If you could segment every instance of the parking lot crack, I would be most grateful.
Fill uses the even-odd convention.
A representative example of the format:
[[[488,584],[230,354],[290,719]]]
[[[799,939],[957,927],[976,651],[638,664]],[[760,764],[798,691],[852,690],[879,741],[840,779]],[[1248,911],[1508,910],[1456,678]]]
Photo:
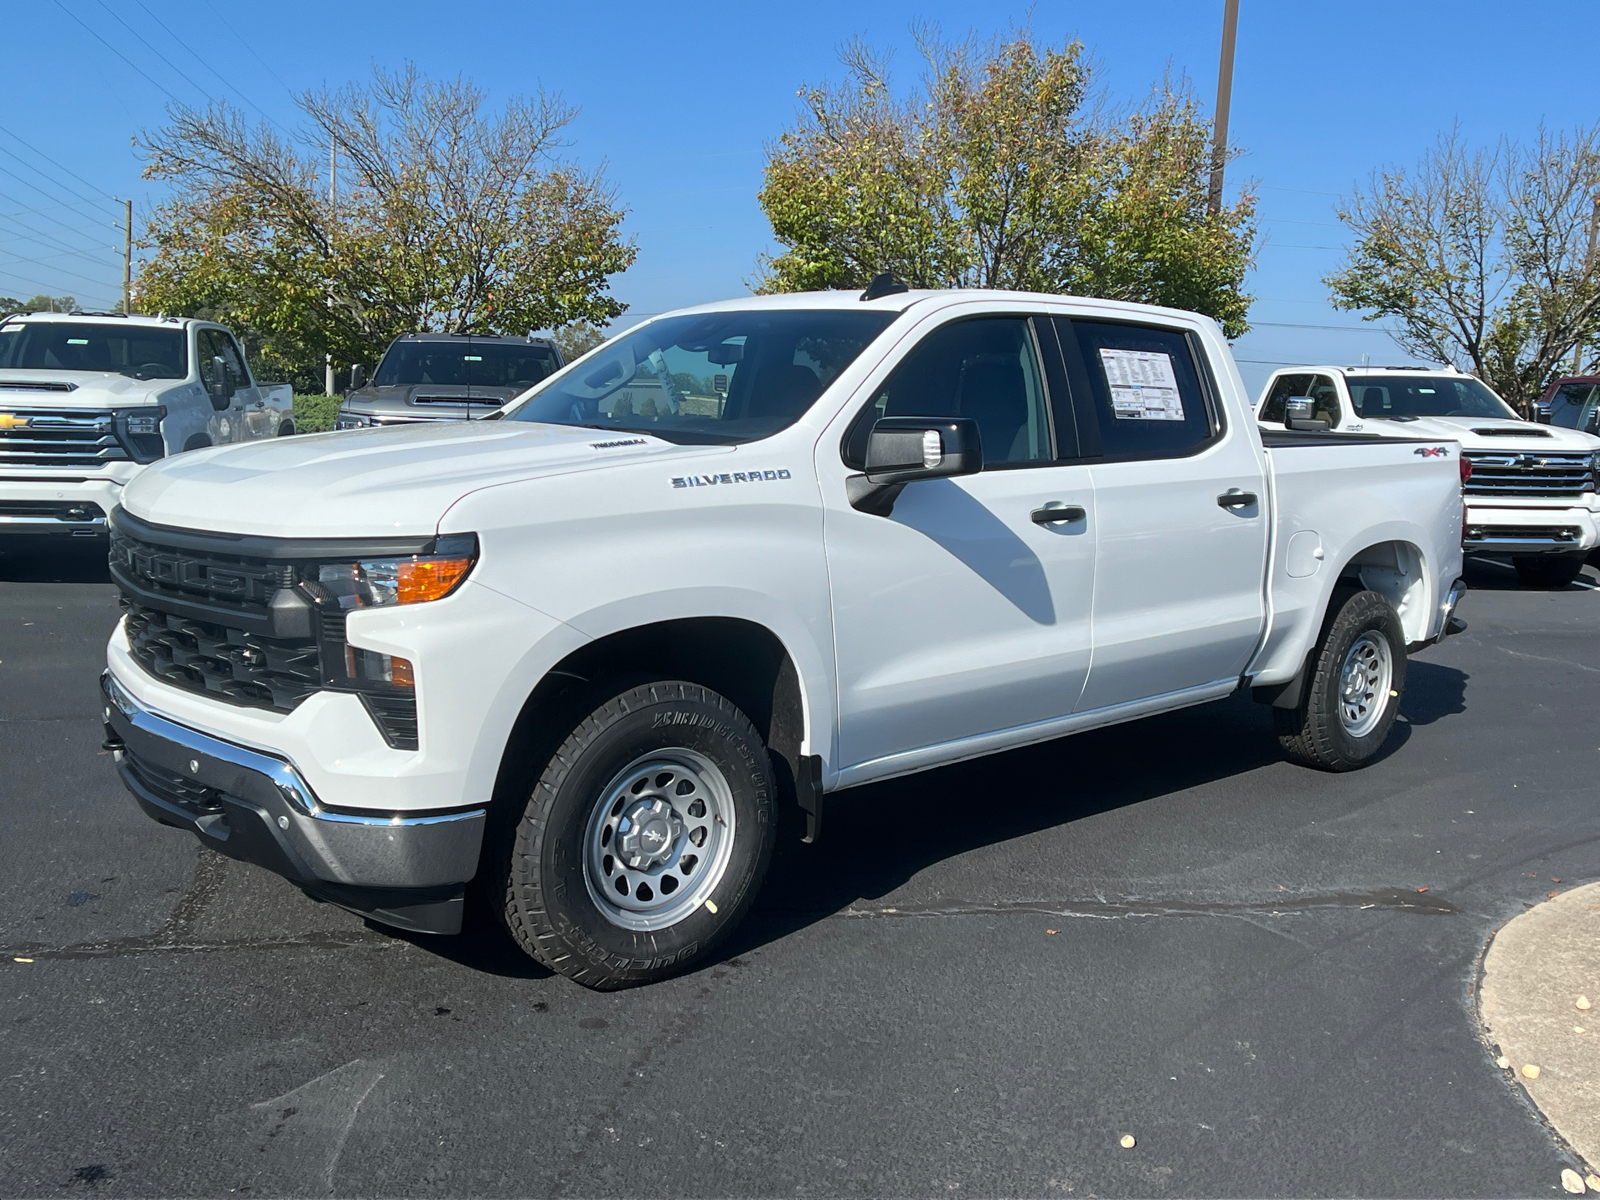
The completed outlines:
[[[1130,900],[1078,899],[867,908],[853,905],[836,914],[842,918],[932,917],[1027,913],[1051,916],[1108,919],[1186,915],[1209,915],[1234,917],[1269,916],[1320,909],[1346,909],[1414,912],[1421,915],[1458,915],[1462,909],[1440,896],[1410,888],[1386,888],[1364,893],[1341,893],[1300,896],[1287,895],[1269,901],[1207,902],[1160,899]]]

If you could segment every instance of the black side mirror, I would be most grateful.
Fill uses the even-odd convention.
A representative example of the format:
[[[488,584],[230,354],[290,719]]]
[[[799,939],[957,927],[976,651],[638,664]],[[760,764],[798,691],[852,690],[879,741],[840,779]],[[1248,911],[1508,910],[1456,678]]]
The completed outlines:
[[[873,515],[888,516],[899,493],[909,482],[974,474],[982,471],[983,459],[979,429],[972,418],[890,417],[877,421],[870,435],[865,458],[865,473],[847,478],[847,496],[853,508]]]
[[[225,361],[221,356],[214,356],[211,360],[211,377],[207,385],[207,389],[213,408],[218,411],[226,410],[236,390],[229,377]]]
[[[367,377],[363,364],[352,364],[350,376],[350,391],[358,390],[366,385]]]

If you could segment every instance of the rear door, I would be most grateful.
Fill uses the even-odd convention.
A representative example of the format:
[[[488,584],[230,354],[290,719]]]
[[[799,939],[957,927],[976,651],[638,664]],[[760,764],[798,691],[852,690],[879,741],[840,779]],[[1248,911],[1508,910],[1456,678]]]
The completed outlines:
[[[1094,662],[1077,710],[1087,711],[1237,680],[1256,646],[1265,621],[1264,580],[1269,522],[1263,460],[1252,429],[1229,423],[1197,332],[1151,323],[1059,318],[1054,321],[1071,381],[1078,422],[1093,479],[1096,555],[1093,618]]]

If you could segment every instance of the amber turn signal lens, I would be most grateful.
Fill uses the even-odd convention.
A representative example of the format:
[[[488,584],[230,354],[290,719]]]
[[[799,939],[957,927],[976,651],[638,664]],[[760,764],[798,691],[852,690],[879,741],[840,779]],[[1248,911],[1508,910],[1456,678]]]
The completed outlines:
[[[409,660],[393,656],[390,660],[390,682],[397,687],[406,688],[415,688],[413,666]]]
[[[468,571],[472,564],[472,558],[428,558],[399,563],[398,568],[398,603],[403,605],[435,600],[448,594]]]

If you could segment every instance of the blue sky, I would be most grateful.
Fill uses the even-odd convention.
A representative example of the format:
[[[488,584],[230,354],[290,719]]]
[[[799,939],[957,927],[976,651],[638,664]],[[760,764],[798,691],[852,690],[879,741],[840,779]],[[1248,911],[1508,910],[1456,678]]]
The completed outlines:
[[[291,92],[345,82],[410,58],[431,75],[467,74],[499,99],[542,84],[582,110],[571,129],[572,155],[590,166],[606,162],[641,248],[637,265],[614,282],[617,295],[638,315],[744,293],[758,255],[773,247],[756,199],[765,145],[793,119],[800,85],[840,77],[836,48],[854,34],[896,51],[897,74],[910,83],[918,67],[909,31],[915,21],[937,22],[948,35],[1000,32],[1031,15],[1034,30],[1051,41],[1080,36],[1099,60],[1112,98],[1135,101],[1168,69],[1188,76],[1208,105],[1213,95],[1223,0],[1005,3],[608,4],[226,2],[222,0],[14,0],[6,9],[7,103],[0,115],[0,294],[71,293],[86,305],[111,306],[120,296],[120,209],[109,198],[132,197],[138,214],[158,199],[130,139],[159,124],[170,99],[247,101],[286,126],[294,120]],[[1264,239],[1251,280],[1253,331],[1235,345],[1247,382],[1256,387],[1276,362],[1407,362],[1388,336],[1329,306],[1321,278],[1338,264],[1348,239],[1331,211],[1339,195],[1383,163],[1409,163],[1457,120],[1472,142],[1529,136],[1541,120],[1558,127],[1597,119],[1591,91],[1555,65],[1559,46],[1588,47],[1600,40],[1600,4],[1557,1],[1523,7],[1462,0],[1446,3],[1297,3],[1242,0],[1231,137],[1246,153],[1230,169],[1230,188],[1250,178],[1259,185]]]

